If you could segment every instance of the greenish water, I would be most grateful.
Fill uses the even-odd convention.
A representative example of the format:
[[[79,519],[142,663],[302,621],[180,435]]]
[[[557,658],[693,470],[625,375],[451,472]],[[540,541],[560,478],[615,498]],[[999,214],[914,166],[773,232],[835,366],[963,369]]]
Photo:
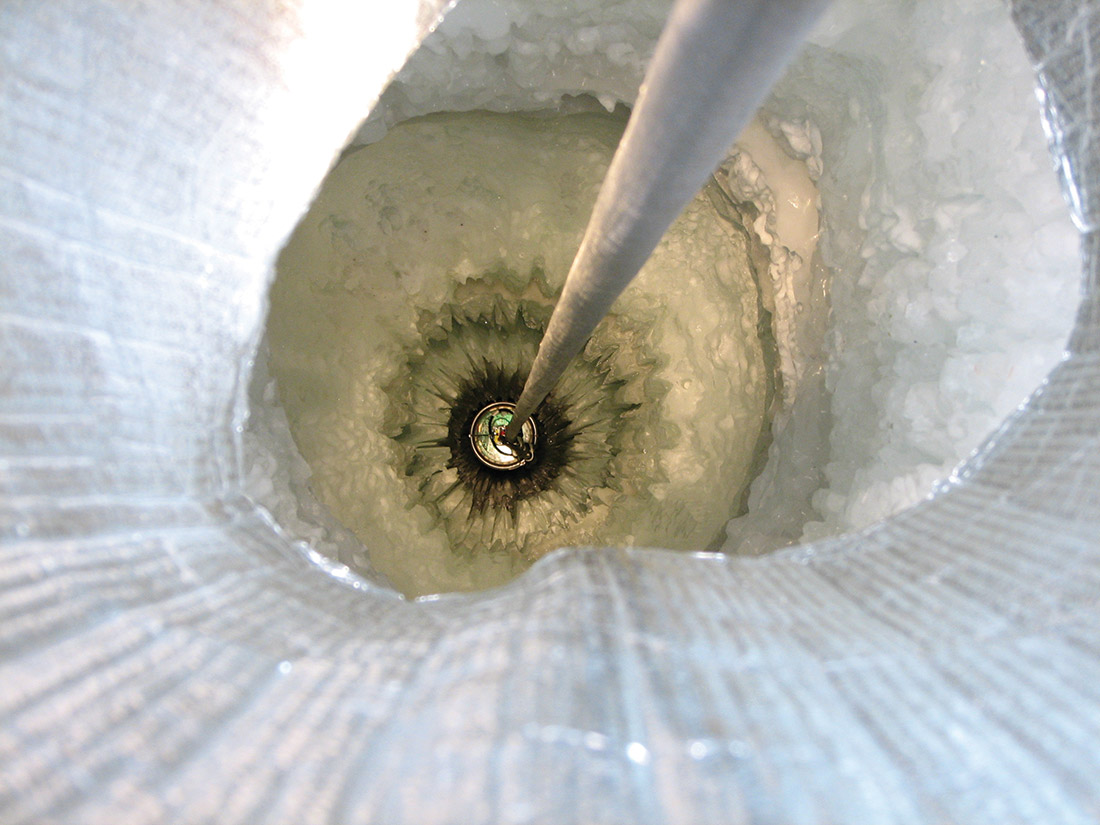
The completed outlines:
[[[516,400],[623,126],[621,118],[593,114],[546,117],[473,113],[420,118],[395,127],[382,141],[347,155],[335,169],[280,257],[269,321],[270,366],[297,445],[312,470],[311,489],[334,516],[358,536],[371,563],[407,595],[501,585],[556,547],[591,544],[648,545],[701,551],[712,545],[741,504],[766,433],[774,380],[761,333],[768,335],[744,230],[705,193],[691,204],[539,412],[544,450],[534,465],[517,474],[487,473],[460,451],[469,418],[488,402]]]

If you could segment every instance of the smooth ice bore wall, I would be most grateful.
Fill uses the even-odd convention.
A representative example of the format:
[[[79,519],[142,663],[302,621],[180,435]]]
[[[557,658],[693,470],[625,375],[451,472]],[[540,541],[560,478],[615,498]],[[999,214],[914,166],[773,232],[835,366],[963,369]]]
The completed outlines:
[[[708,190],[697,196],[540,412],[541,454],[519,474],[488,471],[465,455],[467,418],[492,401],[515,400],[624,125],[622,118],[595,114],[542,116],[473,114],[424,117],[398,125],[380,143],[349,153],[336,168],[280,257],[268,325],[270,365],[297,446],[310,467],[312,492],[363,544],[359,566],[379,571],[407,595],[487,587],[506,582],[550,550],[569,545],[646,545],[702,550],[721,540],[725,523],[743,507],[752,468],[765,448],[775,387],[770,315],[762,308],[750,235]]]

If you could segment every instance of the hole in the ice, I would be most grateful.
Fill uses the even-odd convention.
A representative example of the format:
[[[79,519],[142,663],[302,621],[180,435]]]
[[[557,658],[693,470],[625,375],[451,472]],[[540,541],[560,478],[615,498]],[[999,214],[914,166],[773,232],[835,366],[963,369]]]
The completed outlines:
[[[1075,306],[1076,239],[1045,162],[1028,67],[1008,19],[960,9],[951,24],[888,8],[900,31],[923,31],[929,45],[881,44],[883,25],[872,26],[871,49],[855,49],[841,36],[805,51],[685,219],[688,228],[664,245],[675,253],[628,293],[538,419],[541,454],[519,470],[491,469],[474,454],[468,420],[492,401],[514,399],[566,271],[622,123],[648,47],[636,44],[637,65],[615,74],[595,49],[560,70],[531,70],[555,50],[532,52],[531,42],[567,41],[573,20],[529,38],[515,21],[507,60],[478,61],[476,36],[440,29],[387,91],[281,256],[253,413],[268,432],[285,502],[271,506],[280,521],[353,570],[410,594],[473,589],[507,582],[548,550],[568,544],[631,544],[751,554],[865,525],[923,497],[1022,398],[1057,358]],[[979,17],[991,57],[971,68],[950,45]],[[650,9],[635,17],[642,41],[655,37],[663,11]],[[532,114],[414,115],[488,105]],[[524,24],[535,29],[554,13],[548,6]],[[342,193],[333,180],[360,181]]]
[[[744,224],[751,213],[732,198],[733,170],[708,185],[670,232],[635,286],[623,297],[538,412],[531,458],[517,467],[489,466],[503,454],[497,446],[478,456],[475,425],[489,404],[517,399],[625,121],[607,113],[507,115],[484,113],[438,115],[405,121],[376,143],[345,154],[280,256],[268,326],[269,366],[296,445],[309,465],[311,493],[370,551],[367,561],[407,594],[501,584],[556,547],[594,544],[703,549],[722,541],[727,520],[742,511],[752,475],[761,467],[779,383],[772,317],[759,287],[768,261],[763,247]]]

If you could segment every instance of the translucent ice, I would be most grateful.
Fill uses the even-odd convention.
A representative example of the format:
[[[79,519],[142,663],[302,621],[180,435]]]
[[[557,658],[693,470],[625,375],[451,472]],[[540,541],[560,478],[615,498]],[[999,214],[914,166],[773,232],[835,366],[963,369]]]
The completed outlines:
[[[754,456],[766,438],[773,388],[761,330],[771,333],[760,302],[747,231],[714,205],[718,194],[709,190],[695,200],[664,241],[605,329],[596,334],[550,400],[563,418],[568,453],[557,476],[522,496],[479,490],[456,459],[452,415],[477,384],[503,388],[512,397],[480,399],[515,401],[621,130],[623,119],[606,115],[538,117],[477,114],[430,117],[398,125],[381,141],[345,156],[281,255],[268,328],[271,364],[297,445],[312,469],[312,490],[340,521],[359,536],[366,550],[340,559],[354,569],[371,564],[407,594],[482,587],[506,581],[543,554],[562,545],[612,543],[702,549],[713,543],[743,502]]]

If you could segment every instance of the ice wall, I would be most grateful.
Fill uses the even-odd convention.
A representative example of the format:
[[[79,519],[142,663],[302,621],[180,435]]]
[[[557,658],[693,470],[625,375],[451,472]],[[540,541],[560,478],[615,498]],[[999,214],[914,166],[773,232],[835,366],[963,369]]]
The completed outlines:
[[[816,41],[890,70],[873,73],[880,112],[866,115],[875,132],[874,169],[861,192],[832,184],[848,197],[861,199],[857,233],[825,246],[826,259],[836,263],[830,285],[832,315],[826,380],[831,394],[832,427],[825,488],[813,498],[824,522],[807,527],[807,537],[863,527],[919,500],[1006,417],[1061,358],[1079,297],[1073,273],[1079,257],[1076,235],[1052,176],[1042,134],[1031,113],[1035,87],[1010,20],[998,3],[887,6],[855,22],[847,15],[858,12],[838,4]]]
[[[433,10],[398,6],[392,17],[354,23],[347,4],[147,6],[107,3],[0,7],[0,227],[6,240],[0,279],[0,616],[0,818],[7,822],[778,822],[1088,822],[1094,820],[1100,674],[1096,667],[1100,458],[1100,307],[1097,272],[1096,54],[1100,41],[1096,8],[1080,2],[1015,3],[1011,9],[1040,75],[1043,112],[1073,216],[1082,232],[1082,300],[1065,361],[936,498],[866,531],[755,560],[593,550],[555,554],[502,592],[410,605],[376,589],[347,587],[316,567],[243,496],[236,428],[245,416],[245,356],[257,340],[268,268],[325,167],[406,50],[431,22]]]

